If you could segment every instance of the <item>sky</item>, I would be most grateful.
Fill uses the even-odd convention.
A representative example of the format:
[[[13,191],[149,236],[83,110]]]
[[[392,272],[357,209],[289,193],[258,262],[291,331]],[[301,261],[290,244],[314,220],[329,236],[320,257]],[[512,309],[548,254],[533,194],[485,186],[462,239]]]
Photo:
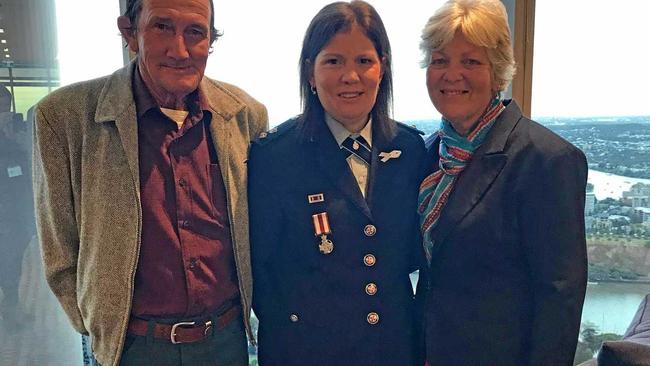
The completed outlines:
[[[593,116],[650,115],[650,47],[648,17],[650,10],[650,0],[538,0],[536,6],[532,108],[532,116]]]
[[[647,39],[649,33],[645,16],[650,8],[650,0],[570,0],[537,0],[536,12],[532,112],[532,117],[650,115],[650,94],[646,91],[650,83],[650,49]],[[331,1],[313,0],[291,1],[287,0],[223,1],[215,0],[215,17],[218,30],[224,31],[224,36],[216,42],[205,75],[238,85],[267,106],[271,125],[276,125],[300,112],[297,62],[303,36],[309,22],[319,9]],[[63,84],[106,75],[122,65],[121,43],[115,21],[119,13],[117,1],[95,0],[57,0],[57,14],[61,79]],[[397,120],[438,119],[439,115],[430,103],[426,89],[424,71],[419,65],[421,54],[418,47],[421,29],[443,0],[369,0],[383,18],[393,48],[394,116]],[[97,14],[80,18],[77,14]]]

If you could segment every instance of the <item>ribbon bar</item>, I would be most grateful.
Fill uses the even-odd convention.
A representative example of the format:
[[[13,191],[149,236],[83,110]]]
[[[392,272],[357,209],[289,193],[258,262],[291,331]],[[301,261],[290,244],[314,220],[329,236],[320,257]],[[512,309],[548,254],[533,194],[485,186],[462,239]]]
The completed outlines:
[[[327,212],[324,212],[312,215],[313,222],[315,231],[315,236],[318,236],[331,233],[330,225],[328,219]]]

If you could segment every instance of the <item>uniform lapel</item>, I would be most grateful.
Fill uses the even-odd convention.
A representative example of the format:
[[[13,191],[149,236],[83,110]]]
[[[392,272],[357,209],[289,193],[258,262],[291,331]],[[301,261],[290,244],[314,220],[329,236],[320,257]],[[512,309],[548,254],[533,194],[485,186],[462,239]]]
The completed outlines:
[[[350,168],[333,136],[323,121],[319,121],[320,124],[315,133],[313,144],[315,150],[311,153],[317,157],[318,167],[324,174],[345,197],[365,215],[371,219],[371,215],[369,207],[359,189],[357,182],[352,173]]]
[[[388,141],[373,133],[373,139],[371,157],[371,164],[369,174],[367,193],[368,203],[372,212],[373,204],[376,200],[386,199],[388,193],[394,185],[391,181],[399,170],[398,168],[401,162],[400,158],[394,158],[382,163],[379,153],[384,152],[389,152],[395,150],[401,150],[400,146],[396,145],[393,140]]]
[[[512,130],[518,121],[521,113],[515,103],[511,102],[509,106],[498,118],[483,145],[476,150],[470,162],[457,181],[453,191],[443,209],[437,225],[431,234],[434,242],[434,251],[439,250],[447,237],[461,221],[482,199],[502,170],[508,159],[507,152],[504,151],[506,142]],[[432,146],[437,152],[439,141],[438,138]]]

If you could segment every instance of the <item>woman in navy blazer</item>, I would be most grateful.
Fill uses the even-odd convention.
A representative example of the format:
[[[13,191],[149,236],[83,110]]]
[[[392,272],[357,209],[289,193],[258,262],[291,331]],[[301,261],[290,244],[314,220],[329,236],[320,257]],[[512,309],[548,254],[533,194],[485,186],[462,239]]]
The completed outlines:
[[[300,61],[303,114],[262,135],[252,146],[249,163],[249,194],[252,265],[254,282],[253,308],[259,319],[259,361],[261,366],[314,365],[420,366],[418,352],[414,296],[409,276],[423,261],[416,211],[421,165],[425,155],[424,142],[416,130],[397,123],[388,117],[392,88],[390,45],[382,22],[375,10],[363,0],[328,4],[314,17],[305,35]]]
[[[525,117],[515,102],[500,98],[512,79],[515,67],[505,7],[497,0],[450,0],[430,18],[423,31],[421,47],[425,55],[424,63],[427,68],[427,86],[431,101],[443,117],[440,130],[427,141],[428,161],[418,200],[423,244],[429,264],[426,280],[420,283],[428,289],[425,298],[425,329],[426,357],[430,365],[572,365],[580,324],[581,311],[585,293],[587,266],[583,218],[587,169],[585,157],[580,150],[542,126]]]

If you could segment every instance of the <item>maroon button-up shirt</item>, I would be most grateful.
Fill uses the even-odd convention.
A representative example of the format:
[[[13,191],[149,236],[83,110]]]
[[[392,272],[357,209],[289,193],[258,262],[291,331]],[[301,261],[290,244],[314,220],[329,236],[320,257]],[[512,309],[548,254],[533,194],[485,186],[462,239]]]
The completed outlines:
[[[239,294],[236,267],[234,260],[224,184],[209,130],[211,115],[199,89],[187,97],[188,116],[179,130],[176,123],[163,114],[141,79],[139,72],[134,72],[133,87],[137,110],[142,218],[141,245],[132,306],[132,315],[146,317],[190,317],[212,313],[227,301],[237,298]]]

